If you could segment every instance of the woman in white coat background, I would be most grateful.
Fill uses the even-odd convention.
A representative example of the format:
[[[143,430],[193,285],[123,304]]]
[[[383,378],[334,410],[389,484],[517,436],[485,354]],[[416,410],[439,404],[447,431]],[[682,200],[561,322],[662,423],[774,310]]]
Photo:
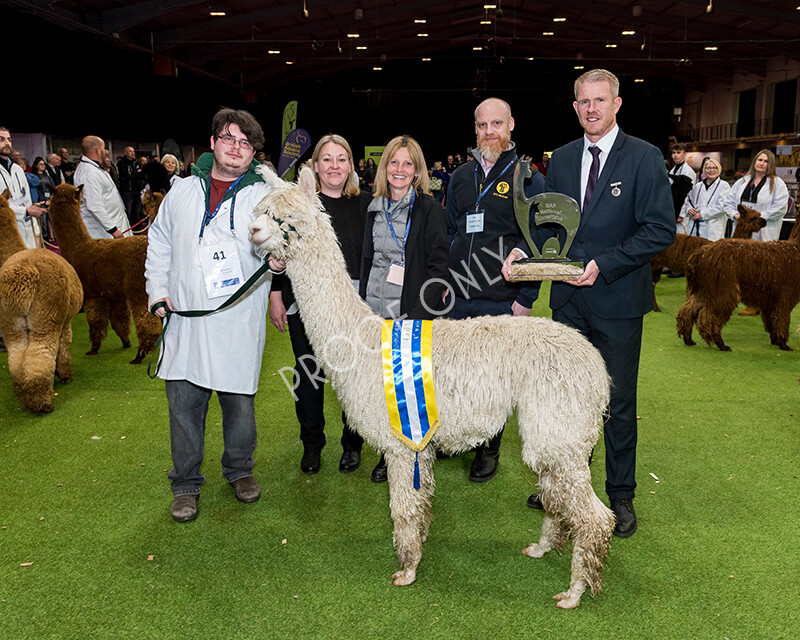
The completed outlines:
[[[721,179],[722,168],[719,162],[710,158],[704,163],[704,171],[705,179],[697,183],[687,196],[680,215],[686,221],[687,233],[714,241],[724,237],[727,219],[723,204],[730,190],[730,186]]]
[[[786,184],[776,175],[776,160],[774,155],[769,149],[763,149],[756,154],[747,173],[734,184],[724,202],[725,213],[735,222],[739,217],[737,207],[740,203],[758,211],[767,224],[762,230],[754,235],[752,239],[764,241],[778,240],[783,218],[788,208],[788,190]]]

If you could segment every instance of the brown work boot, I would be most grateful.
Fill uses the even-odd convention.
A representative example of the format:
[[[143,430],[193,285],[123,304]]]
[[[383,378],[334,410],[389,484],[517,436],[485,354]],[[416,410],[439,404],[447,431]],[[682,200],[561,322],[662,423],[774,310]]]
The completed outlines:
[[[256,480],[252,476],[248,476],[239,479],[231,483],[235,491],[236,499],[245,503],[253,503],[260,499],[260,488]]]
[[[196,519],[198,515],[197,501],[198,495],[181,495],[174,498],[171,509],[171,515],[176,522],[187,522]]]

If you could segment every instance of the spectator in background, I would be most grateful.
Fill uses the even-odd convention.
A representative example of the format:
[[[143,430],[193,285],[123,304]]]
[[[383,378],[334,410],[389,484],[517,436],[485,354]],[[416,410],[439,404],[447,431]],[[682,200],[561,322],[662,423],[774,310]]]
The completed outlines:
[[[61,159],[56,153],[52,153],[47,156],[46,171],[50,179],[54,186],[57,186],[62,183],[66,182],[65,177],[61,168]]]
[[[165,154],[162,158],[161,163],[166,170],[169,181],[170,189],[174,184],[175,182],[182,179],[179,173],[179,166],[177,158],[171,154]]]
[[[111,177],[118,191],[120,187],[119,173],[116,167],[112,162],[108,151],[107,149],[104,153],[103,159],[101,163],[101,168],[108,173]]]
[[[61,160],[60,166],[66,182],[70,184],[74,184],[73,176],[76,170],[76,164],[71,161],[68,150],[63,147],[58,150],[58,154]]]
[[[135,155],[135,150],[131,145],[124,148],[124,156],[118,161],[117,166],[119,181],[119,188],[130,226],[137,224],[142,218],[142,212],[141,193],[144,186],[144,177],[141,171],[141,166]]]
[[[541,162],[536,164],[536,168],[546,177],[549,165],[549,156],[547,153],[543,153]]]
[[[449,181],[449,175],[444,168],[442,161],[436,161],[434,164],[430,182],[431,191],[435,199],[441,204],[443,203]]]

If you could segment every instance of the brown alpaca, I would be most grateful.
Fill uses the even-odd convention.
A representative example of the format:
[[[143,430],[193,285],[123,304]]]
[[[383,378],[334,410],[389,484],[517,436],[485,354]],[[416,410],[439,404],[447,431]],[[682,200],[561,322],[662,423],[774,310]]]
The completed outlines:
[[[145,285],[144,268],[148,243],[147,236],[137,236],[114,239],[91,239],[80,216],[81,189],[64,184],[57,187],[50,201],[50,216],[60,250],[79,275],[84,289],[84,308],[90,331],[91,350],[85,355],[96,355],[106,334],[109,320],[113,329],[123,342],[123,348],[129,347],[130,317],[132,312],[139,342],[137,354],[130,364],[139,364],[148,352],[153,350],[161,330],[161,322],[149,312]]]
[[[701,237],[682,234],[676,234],[675,242],[651,260],[652,278],[654,286],[660,281],[662,271],[665,266],[675,273],[682,273],[686,271],[688,260],[692,254],[702,247],[710,243],[712,241]],[[751,239],[753,234],[757,232],[766,225],[766,221],[761,217],[758,211],[739,205],[740,216],[732,237],[739,239]],[[654,290],[654,311],[659,312],[661,311],[657,302]]]
[[[33,413],[48,413],[53,411],[53,394],[54,372],[63,384],[72,381],[70,345],[72,338],[71,320],[79,312],[83,296],[83,290],[77,274],[65,259],[46,249],[27,249],[19,233],[14,211],[9,207],[7,199],[10,195],[7,189],[0,199],[0,327],[8,352],[8,364],[15,396]]]
[[[800,226],[796,222],[789,238],[784,241],[758,242],[736,239],[719,240],[702,248],[689,258],[687,269],[687,301],[677,314],[677,331],[687,345],[694,345],[692,330],[695,323],[701,336],[709,345],[713,343],[722,351],[732,350],[723,341],[720,331],[740,302],[760,309],[765,330],[769,333],[772,344],[779,346],[781,350],[793,350],[787,345],[791,312],[800,300]]]
[[[155,219],[164,196],[161,192],[156,192],[154,193],[148,189],[142,198],[142,207],[149,221],[151,225]]]

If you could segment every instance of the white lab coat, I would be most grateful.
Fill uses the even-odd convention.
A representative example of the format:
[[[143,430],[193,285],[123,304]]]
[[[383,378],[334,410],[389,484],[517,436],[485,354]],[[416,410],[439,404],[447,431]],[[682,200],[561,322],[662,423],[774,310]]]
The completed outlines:
[[[723,203],[726,214],[733,220],[735,225],[734,214],[738,213],[737,206],[741,203],[760,212],[762,218],[766,220],[767,224],[762,230],[752,236],[754,240],[771,241],[779,239],[782,222],[788,208],[788,188],[781,178],[775,177],[772,192],[770,192],[769,178],[765,178],[766,182],[762,187],[757,197],[756,203],[741,202],[742,195],[751,180],[751,176],[746,175],[735,182]]]
[[[36,248],[36,238],[39,234],[39,228],[38,221],[27,213],[27,208],[32,205],[30,190],[24,171],[19,165],[12,163],[10,174],[1,163],[0,166],[0,194],[7,189],[11,192],[9,204],[16,216],[17,225],[24,244],[29,248]]]
[[[107,232],[115,227],[120,231],[125,232],[124,236],[132,236],[133,232],[128,230],[130,226],[121,196],[110,175],[105,171],[94,161],[83,155],[74,175],[74,186],[83,185],[83,189],[80,208],[83,221],[90,236],[96,239],[108,239],[113,236]]]
[[[730,190],[730,184],[718,178],[708,189],[702,181],[697,183],[687,196],[680,214],[683,218],[687,228],[687,232],[691,235],[696,235],[715,241],[724,237],[727,220],[726,214],[722,204]],[[698,209],[702,217],[698,220],[697,235],[693,232],[695,222],[687,212],[692,208]]]
[[[159,377],[168,380],[187,380],[202,387],[224,392],[254,394],[257,390],[266,333],[266,314],[272,274],[268,272],[237,302],[220,312],[197,318],[187,318],[172,314],[162,344],[163,357]],[[176,310],[204,310],[218,308],[227,298],[208,298],[200,261],[198,240],[205,207],[204,180],[196,175],[176,182],[163,200],[158,215],[148,231],[149,243],[145,271],[150,306],[168,296]],[[235,238],[239,251],[244,279],[249,278],[264,262],[248,238],[253,209],[271,189],[264,183],[259,182],[241,188],[236,197],[234,215]],[[223,205],[203,233],[203,243],[230,238],[230,198]]]

